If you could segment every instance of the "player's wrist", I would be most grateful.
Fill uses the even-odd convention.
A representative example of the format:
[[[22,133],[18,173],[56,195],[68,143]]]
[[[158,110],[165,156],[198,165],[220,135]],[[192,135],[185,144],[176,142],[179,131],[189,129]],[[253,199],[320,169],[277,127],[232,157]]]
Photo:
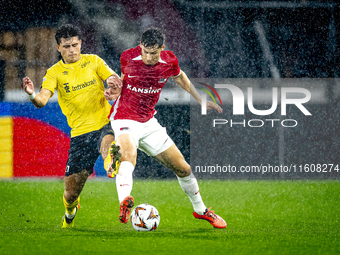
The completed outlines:
[[[36,95],[36,94],[34,91],[33,93],[29,95],[29,99],[31,100],[35,99]]]

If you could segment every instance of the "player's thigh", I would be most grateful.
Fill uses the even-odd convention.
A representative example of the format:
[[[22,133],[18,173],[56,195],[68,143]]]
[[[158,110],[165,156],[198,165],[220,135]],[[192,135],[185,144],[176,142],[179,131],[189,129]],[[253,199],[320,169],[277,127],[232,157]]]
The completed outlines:
[[[69,153],[65,174],[66,177],[71,175],[75,173],[79,173],[84,170],[84,169],[88,171],[92,174],[94,165],[99,155],[97,143],[100,135],[100,131],[99,130],[91,132],[79,136],[73,137],[71,139]]]
[[[117,143],[120,147],[121,155],[122,155],[121,159],[122,163],[124,161],[128,161],[132,163],[134,165],[136,165],[137,151],[137,146],[134,138],[129,134],[125,133],[126,134],[122,134],[116,139]]]
[[[153,118],[148,121],[149,122],[143,123],[143,132],[139,141],[138,148],[149,156],[155,157],[156,156],[170,148],[170,147],[174,144],[172,140],[168,135],[166,131],[166,128],[162,127],[158,122],[156,118]]]
[[[163,152],[154,157],[164,165],[173,171],[177,176],[182,177],[189,176],[191,172],[190,167],[190,166],[185,160],[182,154],[179,150],[175,144],[172,145],[172,146]]]
[[[103,127],[100,130],[99,129],[100,133],[97,143],[97,147],[104,161],[107,156],[111,144],[114,140],[114,132],[112,128],[110,123],[109,123]]]
[[[114,140],[114,136],[112,135],[106,135],[106,137],[105,135],[101,141],[100,152],[101,155],[103,160],[105,160],[105,159],[108,155],[109,150],[111,145]]]
[[[129,161],[134,165],[136,164],[137,152],[138,145],[142,128],[142,124],[136,121],[130,120],[114,120],[110,122],[115,135],[115,139],[120,147],[121,155],[122,153],[121,161]]]

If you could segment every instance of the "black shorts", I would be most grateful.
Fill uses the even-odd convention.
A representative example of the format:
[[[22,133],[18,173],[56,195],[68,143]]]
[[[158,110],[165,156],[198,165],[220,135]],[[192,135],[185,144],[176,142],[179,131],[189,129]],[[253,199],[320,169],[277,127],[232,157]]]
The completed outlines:
[[[89,171],[92,175],[93,171],[94,165],[97,159],[100,154],[100,148],[103,137],[109,134],[114,135],[114,133],[111,127],[110,123],[109,123],[103,127],[99,130],[90,132],[82,135],[71,138],[69,153],[69,155],[65,172],[65,176],[67,176],[80,172],[85,169]]]

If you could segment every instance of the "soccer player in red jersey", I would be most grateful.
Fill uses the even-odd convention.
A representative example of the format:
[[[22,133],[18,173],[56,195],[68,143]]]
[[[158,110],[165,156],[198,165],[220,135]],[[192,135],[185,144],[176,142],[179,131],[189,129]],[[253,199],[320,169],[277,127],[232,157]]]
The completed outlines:
[[[120,164],[112,160],[112,166],[107,173],[110,178],[116,176],[116,184],[120,205],[120,222],[127,223],[131,209],[134,205],[134,198],[130,195],[132,188],[132,174],[136,164],[137,148],[143,151],[148,155],[155,158],[175,173],[183,190],[188,196],[193,206],[195,218],[208,220],[215,228],[226,228],[226,222],[219,216],[205,206],[200,195],[197,181],[191,171],[190,166],[172,140],[167,134],[165,128],[161,127],[154,115],[155,111],[155,106],[158,101],[162,89],[170,77],[201,104],[201,98],[185,73],[180,69],[177,58],[172,51],[165,50],[164,42],[165,36],[159,29],[151,28],[143,32],[139,46],[124,51],[121,56],[121,66],[123,85],[120,95],[116,88],[110,88],[104,92],[108,101],[117,98],[111,109],[110,118],[112,127],[115,133],[116,142],[117,146],[113,144],[111,148],[112,150],[119,145],[121,154]],[[221,108],[208,100],[206,109],[214,109],[222,113]],[[116,152],[113,156],[117,156]]]

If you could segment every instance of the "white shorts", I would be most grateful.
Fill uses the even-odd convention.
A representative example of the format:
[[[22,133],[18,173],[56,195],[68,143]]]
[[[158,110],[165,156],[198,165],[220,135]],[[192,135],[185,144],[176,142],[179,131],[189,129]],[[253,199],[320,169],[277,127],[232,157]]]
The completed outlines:
[[[172,140],[168,135],[165,128],[158,123],[157,119],[153,117],[148,121],[144,123],[139,122],[132,120],[111,120],[111,126],[114,131],[116,141],[119,136],[123,134],[127,134],[131,135],[134,139],[138,148],[149,156],[155,156],[163,152],[169,148],[174,144]]]

